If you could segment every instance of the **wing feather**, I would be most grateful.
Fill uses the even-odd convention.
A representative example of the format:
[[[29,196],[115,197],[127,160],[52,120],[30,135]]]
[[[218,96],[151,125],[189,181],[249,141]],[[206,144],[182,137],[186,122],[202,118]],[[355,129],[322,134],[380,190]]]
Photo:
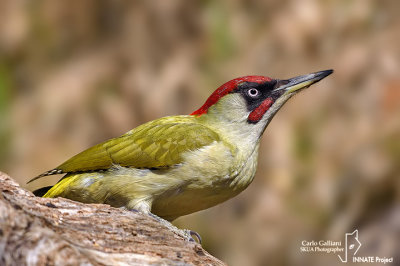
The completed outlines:
[[[30,182],[42,176],[60,173],[82,172],[89,171],[106,170],[116,164],[126,167],[143,168],[164,168],[181,163],[183,159],[182,154],[187,151],[191,150],[195,150],[208,145],[215,141],[220,141],[220,137],[216,132],[205,126],[195,123],[188,119],[183,119],[176,121],[170,118],[161,118],[138,127],[117,138],[111,139],[96,145],[74,156],[56,168],[32,179]]]

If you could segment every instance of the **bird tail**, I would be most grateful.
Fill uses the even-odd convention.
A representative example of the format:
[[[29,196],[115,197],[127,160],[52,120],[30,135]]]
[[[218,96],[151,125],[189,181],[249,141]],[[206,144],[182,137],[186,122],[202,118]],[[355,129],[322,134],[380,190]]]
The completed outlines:
[[[35,196],[42,197],[54,186],[45,186],[47,187],[43,187],[33,191],[33,193]]]

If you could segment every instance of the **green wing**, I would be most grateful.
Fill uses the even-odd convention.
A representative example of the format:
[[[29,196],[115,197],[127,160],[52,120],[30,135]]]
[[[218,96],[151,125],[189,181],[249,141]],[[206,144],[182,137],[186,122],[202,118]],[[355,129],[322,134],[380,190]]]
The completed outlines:
[[[120,165],[125,167],[144,168],[165,168],[182,162],[182,153],[192,150],[195,150],[208,145],[215,141],[220,141],[219,135],[207,127],[196,123],[186,117],[165,117],[142,125],[128,132],[120,137],[109,140],[94,146],[76,155],[56,168],[41,175],[28,182],[33,181],[42,176],[65,173],[91,171],[108,169],[113,165]]]

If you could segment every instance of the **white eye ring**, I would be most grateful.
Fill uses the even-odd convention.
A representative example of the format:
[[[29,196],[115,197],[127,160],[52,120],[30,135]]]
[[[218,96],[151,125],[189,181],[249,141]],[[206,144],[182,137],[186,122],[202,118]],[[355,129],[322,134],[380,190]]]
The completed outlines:
[[[259,91],[258,90],[254,88],[250,88],[247,92],[248,95],[253,98],[257,97],[259,95]]]

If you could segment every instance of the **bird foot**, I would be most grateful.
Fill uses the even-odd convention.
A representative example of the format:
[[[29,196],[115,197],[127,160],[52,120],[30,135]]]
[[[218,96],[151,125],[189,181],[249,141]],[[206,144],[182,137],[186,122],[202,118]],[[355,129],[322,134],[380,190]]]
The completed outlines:
[[[185,229],[180,229],[178,228],[168,221],[158,216],[151,213],[149,213],[150,216],[165,226],[171,231],[180,236],[186,240],[192,242],[196,242],[200,244],[202,243],[201,236],[196,232],[191,230]],[[197,241],[192,237],[193,235],[197,240]]]

